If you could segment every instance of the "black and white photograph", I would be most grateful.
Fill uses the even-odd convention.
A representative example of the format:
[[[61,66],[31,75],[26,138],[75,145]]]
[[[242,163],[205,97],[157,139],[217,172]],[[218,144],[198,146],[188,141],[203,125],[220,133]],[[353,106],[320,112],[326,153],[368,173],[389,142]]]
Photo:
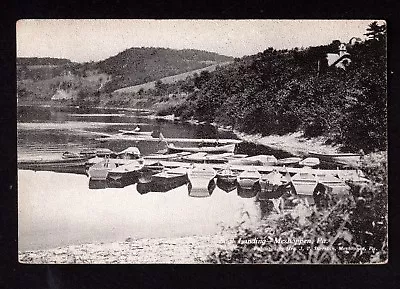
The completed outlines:
[[[120,19],[23,19],[16,22],[18,250],[18,261],[23,264],[329,264],[337,265],[386,264],[389,259],[388,240],[387,21],[378,19],[248,20]]]

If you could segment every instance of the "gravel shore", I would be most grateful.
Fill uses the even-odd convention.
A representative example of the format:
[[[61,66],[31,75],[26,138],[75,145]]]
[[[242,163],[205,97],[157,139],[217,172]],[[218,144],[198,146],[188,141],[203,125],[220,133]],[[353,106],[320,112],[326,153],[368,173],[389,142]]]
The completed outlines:
[[[206,263],[207,254],[222,246],[227,246],[233,239],[233,235],[225,234],[223,235],[199,236],[194,236],[174,238],[131,239],[129,238],[123,242],[82,244],[83,245],[74,245],[45,250],[40,250],[19,252],[19,260],[21,263],[40,264],[135,264],[160,263],[197,264]]]
[[[325,144],[326,140],[324,137],[307,138],[303,136],[303,132],[297,132],[284,135],[281,136],[277,135],[262,136],[260,135],[252,135],[240,132],[235,131],[235,134],[242,140],[260,145],[264,145],[273,149],[285,151],[294,155],[301,156],[307,156],[309,151],[313,151],[321,153],[338,153],[340,146],[336,146],[330,145]]]

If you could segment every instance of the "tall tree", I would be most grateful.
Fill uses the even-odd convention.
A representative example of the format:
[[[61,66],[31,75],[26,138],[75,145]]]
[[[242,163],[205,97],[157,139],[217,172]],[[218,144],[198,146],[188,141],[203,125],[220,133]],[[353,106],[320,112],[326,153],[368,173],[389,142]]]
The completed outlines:
[[[363,34],[365,35],[370,39],[377,40],[379,41],[384,39],[384,38],[386,34],[386,24],[379,25],[377,21],[375,21],[370,24],[369,25],[366,30],[367,30],[367,33]]]

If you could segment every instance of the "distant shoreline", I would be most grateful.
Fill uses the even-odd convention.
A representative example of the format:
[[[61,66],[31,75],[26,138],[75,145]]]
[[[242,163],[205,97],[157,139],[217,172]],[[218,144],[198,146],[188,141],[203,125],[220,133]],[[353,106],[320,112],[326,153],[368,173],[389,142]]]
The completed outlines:
[[[210,123],[219,130],[223,130],[232,132],[240,139],[244,141],[258,145],[262,145],[271,148],[271,149],[284,151],[293,155],[303,157],[308,155],[308,151],[314,151],[322,153],[338,153],[340,146],[336,145],[334,146],[325,144],[326,138],[323,137],[309,138],[304,137],[302,132],[296,132],[283,135],[271,135],[265,136],[250,134],[231,129],[227,129],[215,123]],[[147,112],[150,114],[143,116],[150,119],[161,119],[171,121],[182,121],[177,117],[173,115],[160,116],[156,115],[156,111],[151,109],[138,108],[116,107],[108,106],[106,107],[100,106],[87,107],[90,108],[95,109],[136,111]],[[60,108],[69,107],[75,107],[67,105],[42,103],[24,103],[17,106],[36,106]],[[204,124],[196,120],[186,120],[185,122],[194,125]]]

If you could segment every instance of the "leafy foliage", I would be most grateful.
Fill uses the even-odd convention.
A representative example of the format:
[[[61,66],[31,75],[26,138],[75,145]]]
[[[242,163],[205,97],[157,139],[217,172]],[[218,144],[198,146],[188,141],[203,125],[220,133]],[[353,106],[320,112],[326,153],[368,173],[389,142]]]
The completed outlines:
[[[204,72],[192,79],[196,90],[187,100],[191,104],[186,111],[182,106],[177,107],[175,114],[186,118],[191,117],[206,121],[232,126],[237,130],[265,135],[280,134],[301,130],[309,137],[324,135],[337,143],[342,143],[345,150],[357,150],[361,148],[367,152],[386,149],[386,55],[385,26],[377,26],[370,24],[371,39],[348,46],[352,61],[346,70],[333,67],[322,69],[321,64],[327,52],[336,52],[340,41],[334,40],[330,45],[311,47],[305,49],[277,50],[270,48],[253,56],[247,56],[236,60],[233,64],[222,67],[213,72]]]
[[[217,263],[270,263],[285,264],[289,263],[322,264],[348,264],[383,263],[387,261],[388,256],[387,223],[387,188],[377,185],[359,186],[351,183],[351,195],[345,198],[332,198],[327,207],[318,208],[308,205],[303,200],[298,200],[298,204],[289,212],[271,215],[266,219],[255,229],[244,228],[241,224],[232,228],[224,229],[230,233],[234,232],[233,246],[220,248],[210,254],[206,262]]]

